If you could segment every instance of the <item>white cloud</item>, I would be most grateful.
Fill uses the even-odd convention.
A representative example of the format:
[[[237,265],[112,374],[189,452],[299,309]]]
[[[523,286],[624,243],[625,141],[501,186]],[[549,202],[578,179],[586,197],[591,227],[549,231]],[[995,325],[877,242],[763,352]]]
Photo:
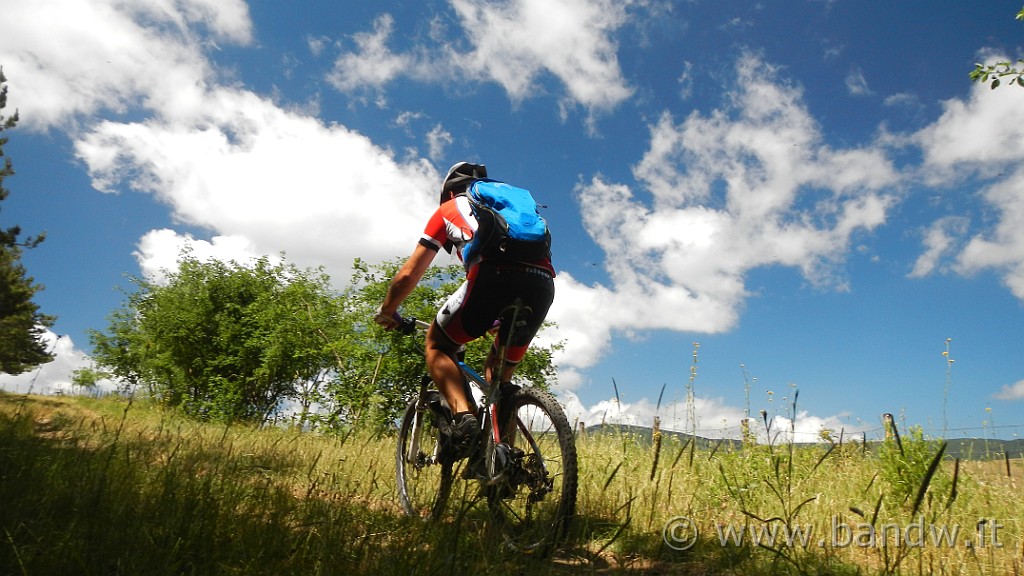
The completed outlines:
[[[255,254],[275,254],[285,250],[293,262],[325,265],[331,273],[346,272],[355,257],[375,261],[409,251],[409,240],[421,231],[423,216],[431,211],[438,174],[425,160],[400,163],[364,136],[337,125],[326,126],[318,120],[282,109],[266,98],[241,90],[215,88],[205,93],[190,122],[154,118],[138,123],[100,122],[76,143],[77,154],[87,167],[97,190],[116,190],[123,186],[153,194],[171,207],[177,220],[214,231],[218,236],[243,238]],[[372,214],[386,214],[387,218],[375,218]]]
[[[855,68],[848,73],[845,79],[845,83],[848,91],[851,95],[858,96],[867,96],[872,94],[862,70],[858,68]]]
[[[330,38],[323,36],[315,36],[309,35],[306,39],[307,47],[312,55],[318,57],[322,55],[327,47],[331,44]]]
[[[1020,380],[1012,385],[1004,385],[999,392],[993,395],[994,398],[1002,400],[1024,400],[1024,380]]]
[[[921,169],[922,179],[937,187],[973,184],[979,186],[980,195],[997,216],[993,229],[975,233],[955,255],[954,271],[967,275],[991,268],[1002,276],[1003,282],[1017,298],[1024,299],[1024,197],[1019,193],[1024,180],[1024,111],[1020,104],[1019,90],[1012,88],[990,89],[984,85],[977,85],[972,90],[968,99],[946,101],[944,114],[933,124],[917,133],[914,138],[924,153],[924,163]],[[930,257],[931,252],[927,252],[922,258]]]
[[[398,55],[392,52],[387,45],[394,29],[394,19],[390,14],[384,14],[375,20],[373,33],[357,33],[353,39],[357,46],[357,51],[340,56],[335,62],[333,70],[327,80],[341,91],[347,92],[365,87],[380,88],[399,75],[411,71],[414,67],[414,61],[408,55]]]
[[[743,437],[742,421],[748,420],[750,433],[761,442],[787,442],[794,439],[798,442],[815,442],[820,440],[822,430],[831,430],[836,437],[841,432],[848,435],[862,431],[865,426],[849,426],[843,423],[845,414],[822,417],[812,415],[805,411],[799,411],[794,418],[782,415],[769,415],[767,421],[771,429],[766,429],[766,422],[757,415],[746,416],[744,409],[726,404],[721,398],[706,398],[694,397],[692,407],[684,400],[668,402],[660,407],[646,399],[634,401],[612,398],[600,401],[587,408],[573,392],[562,392],[559,397],[570,423],[577,424],[581,422],[588,428],[604,424],[652,427],[656,416],[662,430],[696,434],[700,437],[738,439]]]
[[[1020,106],[1020,90],[1011,88],[992,90],[982,85],[975,85],[967,100],[954,99],[945,102],[943,115],[933,124],[920,131],[915,138],[924,153],[923,174],[930,176],[929,183],[941,186],[946,180],[968,174],[979,173],[991,176],[1001,172],[1007,163],[1024,158],[1024,127],[1019,120],[1024,114]]]
[[[5,26],[0,38],[0,58],[8,78],[18,86],[10,104],[21,110],[22,126],[39,130],[56,125],[73,125],[76,116],[93,114],[105,109],[122,112],[134,107],[141,95],[150,107],[160,107],[166,114],[171,114],[180,106],[189,107],[201,93],[203,84],[211,80],[213,73],[202,51],[216,42],[250,43],[251,31],[247,5],[241,0],[180,0],[172,4],[159,0],[143,0],[127,3],[114,0],[96,0],[89,2],[69,2],[65,0],[38,0],[31,2],[11,2],[4,5],[3,20],[18,24]]]
[[[597,362],[610,343],[611,337],[611,326],[622,322],[609,323],[610,317],[615,314],[617,304],[615,294],[600,285],[586,286],[575,280],[569,272],[561,271],[555,279],[556,297],[548,317],[559,324],[558,338],[564,341],[565,349],[554,358],[560,369],[560,383],[570,389],[579,383],[563,378],[563,368],[591,366]]]
[[[451,133],[444,129],[442,125],[438,124],[427,133],[427,141],[428,155],[432,160],[438,161],[446,156],[446,148],[455,141]]]
[[[680,99],[684,101],[688,100],[692,97],[694,88],[696,82],[693,71],[693,63],[689,61],[683,61],[683,71],[677,81],[680,87],[679,92]]]
[[[77,393],[83,391],[72,383],[73,372],[79,369],[94,367],[88,357],[77,347],[69,336],[56,334],[49,330],[45,330],[42,339],[47,350],[54,354],[55,358],[50,362],[41,365],[30,371],[17,375],[0,374],[0,389],[15,393],[49,394],[58,393]],[[97,390],[108,392],[116,389],[117,385],[110,380],[104,379],[97,383]]]
[[[941,267],[941,262],[949,253],[955,249],[963,236],[966,232],[969,222],[966,218],[950,216],[940,219],[934,222],[923,234],[923,243],[926,249],[917,259],[909,277],[924,277]]]
[[[543,92],[540,86],[543,75],[551,75],[561,82],[567,91],[560,107],[579,105],[593,112],[611,109],[632,95],[633,89],[626,83],[617,62],[617,46],[612,37],[628,20],[626,10],[631,3],[611,0],[517,0],[510,2],[473,2],[466,0],[450,0],[470,47],[464,50],[445,25],[435,22],[433,36],[438,42],[438,47],[417,46],[406,52],[397,52],[388,47],[396,25],[391,14],[380,15],[375,21],[373,31],[353,35],[357,50],[340,54],[328,79],[340,91],[351,93],[367,88],[378,90],[401,75],[425,82],[490,81],[500,84],[514,102]]]
[[[891,190],[901,179],[881,148],[835,149],[825,144],[817,126],[802,102],[800,91],[778,80],[770,66],[748,56],[738,63],[736,87],[727,106],[703,116],[695,112],[678,125],[667,113],[652,127],[650,148],[633,173],[645,185],[654,199],[649,207],[626,185],[610,183],[598,176],[577,187],[585,227],[604,252],[612,286],[583,286],[564,273],[560,278],[558,297],[551,314],[561,327],[571,327],[563,364],[582,367],[597,361],[608,345],[613,331],[664,329],[712,333],[728,330],[735,324],[748,293],[743,282],[747,272],[760,266],[779,265],[798,268],[809,282],[819,286],[845,288],[845,280],[838,267],[850,249],[851,236],[884,224],[887,211],[896,200]]]
[[[1010,177],[1002,179],[984,190],[983,197],[1000,215],[993,231],[976,235],[967,243],[957,260],[957,269],[965,274],[971,274],[987,268],[993,268],[999,271],[1005,284],[1018,299],[1024,300],[1024,196],[1020,191],[1024,181],[1024,169],[1017,168]],[[1024,155],[1015,162],[1024,161]]]
[[[512,2],[479,2],[467,0],[450,0],[474,48],[469,53],[454,53],[453,57],[469,73],[496,81],[507,91],[513,100],[525,99],[534,91],[539,75],[546,72],[555,76],[564,84],[571,100],[589,109],[609,109],[633,94],[622,76],[612,35],[627,22],[626,9],[630,3],[610,0],[564,0],[557,2],[546,0],[519,0]]]
[[[841,433],[848,436],[864,431],[867,427],[862,424],[852,427],[842,423],[846,414],[823,417],[812,415],[805,411],[799,411],[794,418],[778,415],[770,419],[771,427],[769,433],[761,422],[757,421],[752,422],[752,429],[759,441],[764,442],[770,441],[774,443],[794,441],[799,442],[815,442],[821,440],[821,432],[828,430],[832,439],[837,439]]]
[[[216,260],[227,262],[247,263],[266,254],[257,251],[247,238],[239,236],[215,236],[210,241],[198,240],[189,235],[179,233],[169,229],[152,230],[142,237],[134,254],[144,277],[151,282],[161,284],[165,282],[167,273],[177,270],[178,260],[184,250],[188,249],[194,257],[201,261]]]
[[[914,111],[918,111],[923,110],[924,107],[918,96],[912,93],[903,92],[890,95],[883,100],[883,105],[891,107],[900,107]]]

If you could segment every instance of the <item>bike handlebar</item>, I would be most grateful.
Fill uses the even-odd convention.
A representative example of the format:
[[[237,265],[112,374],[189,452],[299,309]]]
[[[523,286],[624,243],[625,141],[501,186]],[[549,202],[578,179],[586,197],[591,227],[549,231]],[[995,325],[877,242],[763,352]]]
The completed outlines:
[[[413,317],[404,318],[406,317],[397,316],[396,318],[398,325],[395,329],[405,335],[411,335],[415,332],[417,328],[427,329],[429,327],[429,323],[421,321]]]
[[[396,313],[394,318],[398,325],[394,329],[405,335],[410,335],[414,334],[417,328],[427,330],[431,324],[413,317],[403,317]],[[500,326],[500,320],[495,320],[491,330],[497,330]]]

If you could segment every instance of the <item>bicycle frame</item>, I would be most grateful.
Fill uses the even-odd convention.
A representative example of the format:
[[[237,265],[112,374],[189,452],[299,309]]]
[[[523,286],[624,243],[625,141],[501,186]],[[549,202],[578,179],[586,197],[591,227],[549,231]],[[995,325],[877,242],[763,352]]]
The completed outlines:
[[[451,443],[446,431],[453,418],[441,393],[432,385],[430,376],[423,376],[417,396],[407,407],[399,428],[396,467],[399,500],[407,515],[437,520],[453,505],[449,501],[455,480],[478,482],[480,489],[472,499],[485,501],[494,526],[501,532],[506,546],[519,551],[548,553],[564,538],[575,511],[578,477],[577,453],[572,429],[558,400],[550,392],[532,387],[511,385],[506,380],[511,374],[507,351],[527,322],[524,317],[530,310],[518,302],[499,314],[501,321],[485,370],[477,371],[460,358],[454,359],[462,379],[461,385],[479,408],[479,428],[470,446],[463,442]],[[400,320],[400,330],[406,334],[418,333],[417,327],[430,329],[430,324],[410,320]]]
[[[501,433],[499,419],[501,392],[500,376],[507,364],[507,351],[517,319],[523,308],[518,301],[510,307],[512,328],[508,330],[508,337],[498,345],[498,361],[490,382],[462,360],[458,361],[457,365],[465,380],[476,387],[484,397],[484,412],[488,417],[481,419],[481,438],[487,437],[484,454],[489,480],[493,481],[500,477],[501,471],[495,471],[491,465],[495,446],[501,443]],[[429,377],[424,377],[421,382],[412,435],[405,457],[411,463],[420,450],[420,437],[423,414],[430,409],[427,405],[427,387],[430,381]],[[523,422],[517,416],[515,426],[536,453],[540,453],[535,439]],[[424,330],[430,327],[429,323],[414,319],[415,326]],[[432,464],[437,462],[439,446],[435,446],[431,457]]]

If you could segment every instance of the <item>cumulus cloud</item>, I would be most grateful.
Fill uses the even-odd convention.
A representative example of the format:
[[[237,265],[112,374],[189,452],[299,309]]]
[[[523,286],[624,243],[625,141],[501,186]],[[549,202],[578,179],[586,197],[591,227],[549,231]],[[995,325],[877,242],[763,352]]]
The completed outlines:
[[[220,43],[250,44],[253,36],[246,3],[240,0],[144,0],[139,2],[42,0],[9,6],[4,17],[20,23],[0,33],[0,59],[8,76],[17,76],[21,127],[66,130],[96,189],[114,194],[129,190],[150,194],[169,207],[176,221],[211,233],[208,241],[167,230],[152,231],[140,240],[136,254],[144,274],[159,275],[161,269],[172,269],[183,244],[223,257],[243,259],[248,255],[288,253],[289,260],[301,265],[322,266],[344,284],[354,257],[377,261],[408,252],[436,200],[437,172],[425,158],[394,159],[392,152],[356,131],[280,106],[272,99],[225,80],[208,55]],[[440,130],[431,136],[436,151],[444,144],[445,135]],[[365,208],[372,205],[385,217],[368,217]]]
[[[446,156],[446,148],[454,142],[454,138],[451,133],[444,129],[442,125],[438,124],[427,133],[427,148],[429,157],[434,161],[438,161]]]
[[[85,165],[96,189],[107,192],[130,190],[151,194],[170,207],[176,221],[210,231],[222,243],[229,237],[256,254],[287,252],[295,262],[324,266],[342,277],[356,256],[375,261],[409,250],[407,238],[416,236],[434,201],[438,173],[425,159],[395,160],[390,152],[359,133],[280,106],[269,97],[220,82],[204,51],[219,42],[249,43],[253,39],[247,4],[241,1],[183,0],[170,4],[157,0],[127,4],[103,0],[88,3],[42,0],[38,3],[16,3],[4,16],[24,23],[0,34],[0,55],[9,76],[18,75],[19,108],[29,127],[71,126],[76,155]],[[144,271],[157,270],[177,254],[181,242],[165,233],[145,239],[139,254]],[[92,118],[103,110],[140,112],[138,121]],[[367,218],[361,208],[373,204],[388,218]],[[445,142],[443,133],[434,134],[435,147]],[[154,248],[160,239],[167,241],[162,252]]]
[[[844,423],[845,414],[822,417],[801,410],[793,417],[784,415],[748,416],[742,408],[728,405],[720,398],[693,398],[692,407],[685,401],[675,401],[659,406],[646,399],[629,402],[612,397],[587,407],[573,392],[563,392],[561,397],[569,422],[590,428],[601,425],[619,425],[651,427],[656,416],[662,430],[696,434],[708,438],[742,439],[744,434],[743,421],[748,421],[748,432],[761,442],[786,442],[793,440],[800,442],[814,442],[820,440],[822,431],[827,430],[838,436],[840,431],[849,434],[862,431],[864,426],[850,426]]]
[[[1024,197],[1020,193],[1024,178],[1024,112],[1020,105],[1018,90],[1010,89],[992,90],[982,84],[973,88],[968,99],[946,101],[942,116],[934,123],[916,134],[915,139],[925,158],[920,173],[928,183],[939,188],[953,184],[976,183],[980,196],[997,217],[994,227],[972,231],[968,240],[955,251],[949,251],[952,270],[967,276],[990,268],[1001,275],[1004,283],[1018,299],[1024,299]],[[926,238],[926,260],[934,251],[934,246],[927,244]]]
[[[957,247],[966,232],[969,222],[966,218],[953,216],[942,218],[934,222],[923,234],[923,243],[926,250],[917,258],[909,277],[924,277],[939,268],[942,261],[947,255]]]
[[[1024,156],[1024,127],[1018,121],[1024,114],[1019,105],[1020,95],[1018,90],[1011,89],[993,90],[983,85],[975,85],[967,100],[955,99],[944,102],[944,112],[936,122],[918,132],[916,139],[924,154],[923,174],[930,176],[929,183],[939,185],[966,168],[970,174],[979,173],[990,177],[1002,171],[1006,164]]]
[[[0,374],[0,389],[13,393],[32,394],[77,393],[83,391],[73,384],[73,375],[76,370],[93,367],[91,360],[77,347],[69,336],[56,334],[49,330],[45,330],[42,337],[45,348],[54,355],[54,360],[41,365],[30,371],[17,375]],[[116,382],[103,378],[95,385],[98,392],[110,392],[117,388]]]
[[[467,0],[451,0],[473,47],[471,52],[453,54],[466,71],[498,82],[515,101],[527,97],[535,87],[538,75],[545,72],[554,75],[564,84],[571,100],[587,108],[607,109],[628,98],[633,92],[625,83],[618,65],[616,46],[612,34],[626,23],[628,2],[608,0],[571,0],[554,3],[544,0],[518,0],[514,2],[479,2]]]
[[[847,283],[839,265],[848,253],[853,235],[882,225],[896,198],[893,191],[901,177],[880,147],[837,149],[825,143],[798,90],[779,79],[770,66],[749,55],[738,62],[736,87],[723,107],[705,116],[695,112],[678,124],[666,112],[651,129],[650,149],[633,170],[637,180],[645,186],[649,203],[628,186],[596,176],[578,187],[585,228],[604,252],[611,286],[584,286],[565,273],[560,278],[560,295],[551,313],[561,326],[575,327],[565,352],[567,363],[580,367],[596,361],[607,348],[613,331],[662,329],[715,333],[733,328],[748,294],[744,281],[747,271],[772,264],[797,268],[812,285],[844,289]],[[594,318],[592,310],[602,310],[601,318]]]
[[[855,68],[848,73],[845,79],[845,84],[850,95],[857,96],[869,96],[873,94],[863,73],[860,68]]]
[[[447,35],[433,50],[421,47],[405,53],[393,51],[388,44],[394,30],[394,19],[389,13],[377,17],[372,31],[353,35],[356,50],[339,55],[329,79],[335,87],[346,92],[380,88],[401,75],[429,82],[469,81],[494,82],[500,85],[513,101],[519,101],[539,92],[540,78],[546,74],[557,78],[566,89],[562,107],[578,105],[592,111],[608,110],[631,96],[634,90],[625,81],[618,63],[614,34],[628,22],[627,9],[631,3],[608,0],[570,0],[553,3],[546,0],[518,0],[511,2],[480,2],[464,0],[449,0],[470,48],[464,49],[460,42],[448,40]]]
[[[999,392],[993,395],[994,398],[1002,400],[1024,400],[1024,380],[1020,380],[1012,385],[1004,385]]]
[[[1001,275],[1004,283],[1017,298],[1024,300],[1024,197],[1019,193],[1024,182],[1024,169],[1016,169],[1010,178],[1003,179],[984,190],[983,197],[1000,216],[993,231],[976,234],[970,240],[959,255],[957,261],[957,269],[966,274],[972,274],[982,270],[991,268],[997,270]],[[1024,161],[1024,156],[1016,161]]]
[[[268,99],[244,90],[215,88],[205,93],[189,124],[156,117],[137,123],[102,121],[75,143],[77,155],[87,167],[97,190],[113,191],[126,187],[157,196],[172,209],[176,220],[214,231],[219,235],[245,237],[255,252],[275,254],[283,250],[306,264],[323,263],[333,272],[347,271],[355,256],[374,261],[408,251],[408,237],[415,237],[422,227],[422,215],[431,211],[438,174],[426,160],[397,161],[366,137],[339,125],[328,126],[313,118],[281,109]],[[388,218],[367,218],[363,208],[372,205]]]
[[[346,92],[364,88],[374,88],[379,89],[399,75],[420,69],[410,56],[395,54],[387,46],[394,29],[394,19],[390,14],[384,14],[375,19],[373,31],[356,34],[353,39],[357,47],[357,51],[344,54],[335,61],[334,68],[327,80],[338,89]]]
[[[31,2],[14,2],[4,6],[4,20],[18,24],[6,27],[0,37],[0,53],[7,76],[17,78],[22,127],[42,129],[55,125],[73,125],[77,116],[94,114],[102,110],[125,112],[135,107],[140,96],[150,105],[171,114],[180,106],[189,107],[201,96],[203,84],[213,79],[214,72],[202,51],[219,41],[244,45],[253,41],[247,5],[243,0],[182,0],[172,3],[151,1],[126,3],[115,0],[98,0],[87,2],[68,2],[64,0],[40,0]]]
[[[798,411],[794,418],[778,415],[770,419],[770,429],[764,426],[759,422],[752,422],[752,430],[760,442],[815,442],[823,439],[823,433],[827,433],[833,440],[837,440],[840,434],[853,434],[865,431],[868,427],[863,424],[852,426],[845,424],[843,420],[849,414],[843,414],[824,417],[812,415],[806,411]]]
[[[883,105],[891,107],[902,107],[915,112],[923,110],[924,106],[918,96],[912,93],[903,92],[890,95],[884,98]]]
[[[266,255],[257,251],[250,240],[241,236],[215,236],[209,241],[197,239],[188,234],[182,234],[169,229],[161,229],[148,232],[140,240],[134,255],[145,278],[153,283],[162,284],[167,280],[167,273],[177,270],[178,259],[185,250],[190,251],[192,255],[200,261],[217,260],[226,262],[233,261],[241,264]]]

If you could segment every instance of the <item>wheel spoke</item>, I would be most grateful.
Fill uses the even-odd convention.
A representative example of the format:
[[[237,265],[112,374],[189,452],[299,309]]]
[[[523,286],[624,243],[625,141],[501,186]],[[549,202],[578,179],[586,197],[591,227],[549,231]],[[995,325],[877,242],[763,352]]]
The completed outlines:
[[[549,548],[565,535],[569,520],[574,513],[577,484],[577,473],[575,443],[567,420],[561,407],[551,394],[527,388],[519,391],[507,400],[511,402],[512,412],[502,439],[511,446],[514,456],[507,482],[491,488],[488,496],[494,520],[504,533],[508,545],[515,549],[526,551]]]
[[[417,404],[414,400],[408,407],[400,429],[396,454],[396,471],[399,499],[406,514],[425,518],[438,518],[443,514],[451,489],[454,476],[451,463],[440,460],[440,433],[437,423],[437,416],[429,409],[417,410]]]

